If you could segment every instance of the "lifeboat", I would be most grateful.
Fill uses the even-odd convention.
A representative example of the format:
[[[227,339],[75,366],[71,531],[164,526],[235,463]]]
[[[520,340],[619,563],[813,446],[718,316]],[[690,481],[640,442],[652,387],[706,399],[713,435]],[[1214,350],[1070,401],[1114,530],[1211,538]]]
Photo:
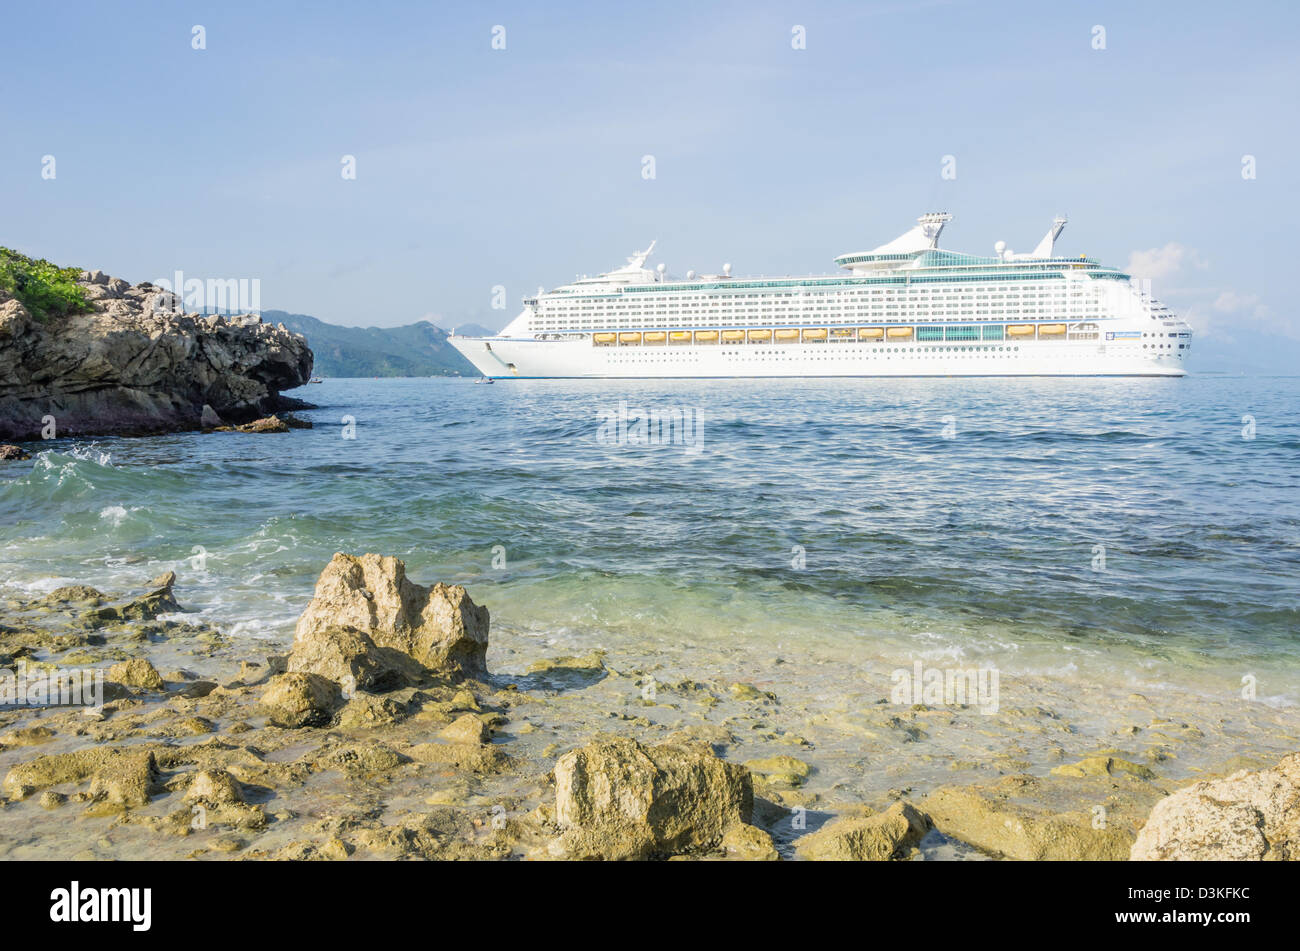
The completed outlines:
[[[724,330],[722,333],[722,340],[729,343],[742,342],[745,338],[745,332],[741,330]]]
[[[642,336],[640,332],[619,332],[618,337],[619,345],[636,345],[640,344]]]
[[[615,333],[609,332],[598,332],[592,334],[593,340],[593,344],[597,346],[607,346],[615,343],[617,338]]]
[[[643,342],[648,345],[654,344],[659,345],[664,344],[667,338],[666,332],[660,331],[651,331],[643,333]]]
[[[668,340],[670,344],[686,344],[690,343],[692,339],[692,335],[690,331],[671,331],[668,335]]]
[[[1009,337],[1020,337],[1033,336],[1035,332],[1035,326],[1031,324],[1012,324],[1006,326],[1006,332]]]
[[[767,342],[771,340],[772,336],[772,331],[767,329],[748,330],[748,340],[751,342]]]
[[[852,328],[831,328],[829,332],[832,340],[850,340],[856,338],[856,331]]]
[[[775,331],[775,337],[777,341],[788,342],[798,341],[800,333],[798,329],[779,329]]]
[[[811,328],[802,330],[802,340],[807,341],[813,341],[820,342],[825,340],[827,336],[827,330],[823,328]]]
[[[696,343],[717,343],[719,336],[718,331],[712,330],[699,330],[694,332],[694,339]]]
[[[889,327],[887,330],[887,336],[891,339],[908,339],[913,336],[913,327]]]
[[[878,340],[884,337],[884,328],[876,327],[863,327],[858,329],[858,337],[862,340]]]
[[[1066,324],[1040,324],[1038,327],[1038,333],[1039,337],[1056,336],[1064,335],[1066,331]]]

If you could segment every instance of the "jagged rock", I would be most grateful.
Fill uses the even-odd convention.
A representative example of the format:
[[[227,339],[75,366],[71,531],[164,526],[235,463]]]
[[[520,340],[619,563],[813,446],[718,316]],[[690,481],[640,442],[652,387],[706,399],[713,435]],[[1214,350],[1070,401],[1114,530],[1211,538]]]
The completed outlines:
[[[800,838],[796,843],[796,850],[802,858],[826,861],[884,861],[903,858],[924,837],[931,827],[930,818],[906,802],[896,802],[883,812],[863,817],[848,817],[832,821],[815,832]]]
[[[0,461],[30,460],[31,456],[19,446],[10,444],[0,445]]]
[[[366,634],[354,628],[339,628],[316,629],[309,637],[295,640],[288,662],[288,671],[317,674],[339,683],[351,692],[358,689],[382,692],[419,680],[422,667],[408,655],[393,647],[381,648]]]
[[[237,431],[247,433],[283,433],[288,432],[290,427],[276,415],[262,418],[235,427]]]
[[[41,599],[41,603],[52,605],[57,605],[71,603],[86,603],[95,604],[102,603],[105,599],[104,595],[96,589],[83,585],[71,585],[58,588]]]
[[[488,641],[489,613],[486,607],[475,605],[463,587],[437,583],[427,588],[406,579],[404,563],[394,557],[369,554],[358,557],[336,553],[317,581],[314,597],[297,623],[293,654],[314,650],[313,642],[321,639],[336,640],[336,630],[351,630],[367,636],[379,648],[389,648],[408,655],[424,667],[437,672],[480,676],[486,674],[485,655]]]
[[[339,684],[317,674],[290,672],[278,676],[269,683],[261,697],[261,704],[267,711],[269,720],[273,725],[288,728],[311,726],[322,726],[328,723],[343,701]]]
[[[152,690],[164,690],[165,684],[160,674],[148,660],[143,658],[133,658],[127,661],[112,665],[109,669],[108,679],[116,683],[131,687],[137,687]]]
[[[1135,860],[1300,860],[1300,753],[1288,755],[1271,769],[1252,772],[1244,770],[1221,779],[1198,782],[1176,792],[1156,804],[1133,845],[1130,857]]]
[[[280,396],[280,391],[304,385],[310,380],[313,358],[305,338],[251,316],[227,319],[177,313],[178,297],[143,283],[135,286],[93,270],[80,283],[94,310],[46,321],[35,319],[19,301],[0,294],[0,439],[23,440],[40,438],[44,416],[53,415],[59,436],[138,434],[202,428],[205,405],[232,422],[246,422],[276,411],[306,405]]]
[[[719,759],[705,745],[667,744],[648,748],[626,737],[603,737],[561,756],[554,768],[556,795],[555,819],[562,833],[556,845],[559,853],[572,858],[632,859],[706,851],[717,848],[730,826],[749,822],[753,807],[752,779],[746,768]]]
[[[123,603],[101,607],[89,612],[88,617],[102,621],[126,621],[153,620],[163,614],[182,612],[184,608],[176,601],[172,589],[176,579],[175,573],[169,571],[150,582],[151,590],[147,593]]]
[[[215,411],[211,405],[205,403],[201,409],[200,418],[200,427],[207,429],[211,429],[225,425],[219,414]]]

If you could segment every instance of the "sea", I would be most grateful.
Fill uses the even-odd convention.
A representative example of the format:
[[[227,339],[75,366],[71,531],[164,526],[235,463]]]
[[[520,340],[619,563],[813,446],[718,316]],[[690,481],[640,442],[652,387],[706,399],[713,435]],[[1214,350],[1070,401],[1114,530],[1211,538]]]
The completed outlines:
[[[1181,379],[945,379],[504,381],[484,386],[467,379],[330,379],[292,393],[318,406],[298,414],[314,426],[282,434],[186,433],[149,438],[61,439],[30,445],[34,460],[0,464],[0,594],[28,597],[74,582],[120,594],[174,569],[180,603],[252,653],[284,652],[321,570],[335,552],[394,554],[414,581],[459,583],[492,612],[489,668],[510,673],[539,657],[603,650],[608,663],[650,672],[661,681],[743,682],[797,702],[805,719],[885,701],[913,665],[999,672],[1002,684],[1051,682],[1057,696],[1074,696],[1077,731],[1095,714],[1100,738],[1128,697],[1177,690],[1180,697],[1285,710],[1300,704],[1300,378],[1194,375]]]

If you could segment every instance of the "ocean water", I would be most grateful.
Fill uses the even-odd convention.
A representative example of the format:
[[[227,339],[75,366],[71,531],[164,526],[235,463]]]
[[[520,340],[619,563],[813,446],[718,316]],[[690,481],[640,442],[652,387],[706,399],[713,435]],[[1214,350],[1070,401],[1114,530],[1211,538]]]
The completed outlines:
[[[296,393],[321,407],[301,414],[316,427],[283,435],[207,434],[48,443],[34,461],[0,465],[0,588],[31,594],[76,581],[117,593],[170,568],[179,573],[178,598],[253,652],[285,648],[320,570],[334,552],[384,552],[404,559],[413,580],[460,582],[494,614],[489,666],[507,670],[536,655],[602,649],[672,675],[750,681],[801,695],[808,706],[888,694],[880,673],[916,661],[997,667],[1005,676],[1049,676],[1126,691],[1167,686],[1230,698],[1255,677],[1260,698],[1277,708],[1299,703],[1300,538],[1300,379],[1193,377],[1182,379],[609,381],[329,380]],[[647,445],[615,421],[643,414],[684,415],[683,440]]]

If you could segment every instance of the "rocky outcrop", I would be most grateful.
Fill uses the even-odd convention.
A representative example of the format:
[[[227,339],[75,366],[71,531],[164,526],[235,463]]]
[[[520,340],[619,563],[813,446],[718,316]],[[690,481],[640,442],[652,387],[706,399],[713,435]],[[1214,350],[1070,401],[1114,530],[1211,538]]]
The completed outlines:
[[[554,768],[556,795],[555,820],[561,831],[554,853],[567,858],[635,859],[710,851],[719,847],[729,829],[750,822],[753,806],[752,780],[746,768],[723,761],[702,744],[670,743],[648,748],[629,738],[603,737],[561,756]]]
[[[815,860],[846,861],[885,861],[905,858],[931,828],[930,818],[906,802],[896,802],[883,812],[860,817],[849,817],[832,821],[815,832],[800,838],[795,845],[800,857]]]
[[[1283,758],[1274,768],[1253,772],[1244,770],[1218,780],[1198,782],[1176,792],[1156,804],[1133,845],[1130,857],[1135,860],[1300,860],[1300,752]]]
[[[1168,791],[1130,770],[1112,767],[1113,771],[1095,775],[1037,777],[1026,775],[1009,776],[989,785],[939,787],[919,804],[939,831],[994,856],[1022,860],[1126,860],[1142,817]]]
[[[91,301],[92,311],[38,321],[18,300],[0,290],[0,439],[39,439],[53,416],[54,435],[141,434],[211,427],[213,422],[242,423],[278,410],[307,405],[281,396],[280,391],[308,383],[314,359],[304,337],[250,315],[227,317],[180,313],[177,296],[147,283],[136,285],[95,272],[84,272],[78,283]]]
[[[398,666],[403,654],[423,667],[442,674],[485,676],[489,625],[488,609],[474,604],[463,587],[437,583],[426,587],[407,580],[404,563],[393,557],[368,554],[359,557],[336,553],[318,579],[313,599],[297,623],[290,670],[318,673],[334,679],[346,663],[348,671],[365,679],[382,676],[384,668]]]

